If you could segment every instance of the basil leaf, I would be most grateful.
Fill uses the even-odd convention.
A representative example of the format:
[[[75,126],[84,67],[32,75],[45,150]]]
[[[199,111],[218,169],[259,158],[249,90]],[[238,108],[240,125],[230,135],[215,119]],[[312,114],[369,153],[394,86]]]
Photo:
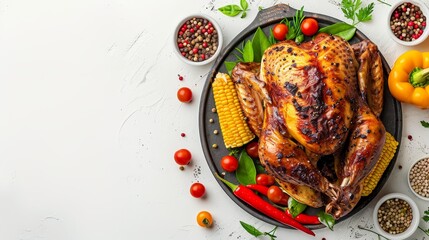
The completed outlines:
[[[353,38],[354,34],[355,36],[356,29],[355,27],[346,23],[342,22],[338,23],[336,23],[326,27],[320,29],[319,32],[322,32],[339,36],[348,41]]]
[[[236,64],[236,62],[230,62],[226,61],[224,62],[225,66],[225,67],[229,75],[231,75],[231,73]]]
[[[240,155],[239,161],[239,165],[236,171],[236,177],[239,183],[243,185],[254,184],[256,183],[256,169],[254,163],[252,159],[246,152],[246,150],[243,150]]]
[[[425,222],[429,222],[429,216],[425,216],[422,218]]]
[[[248,40],[245,45],[243,49],[243,58],[244,62],[253,62],[254,58],[254,55],[252,43],[250,40]]]
[[[241,16],[241,18],[245,18],[247,15],[247,14],[244,10]]]
[[[325,213],[327,212],[321,211],[318,214],[318,218],[320,222],[326,226],[332,231],[335,224],[335,220],[332,215]]]
[[[240,0],[240,4],[243,11],[246,11],[248,8],[248,2],[245,0]]]
[[[336,35],[343,38],[344,40],[348,41],[352,39],[355,34],[355,33],[357,29],[354,27],[348,30],[343,31],[335,34]]]
[[[424,121],[420,121],[421,125],[426,128],[429,128],[429,122]]]
[[[291,197],[289,197],[288,202],[288,208],[293,218],[294,218],[305,210],[307,206],[306,205],[301,203],[297,201]]]
[[[267,37],[263,31],[259,26],[253,37],[252,41],[254,56],[254,62],[260,62],[263,54],[266,49],[271,46],[271,45]]]
[[[243,11],[240,7],[240,6],[234,4],[232,5],[227,5],[220,8],[218,10],[224,14],[231,17],[236,16],[241,12]]]
[[[253,226],[244,222],[240,221],[241,226],[250,234],[256,237],[262,236],[264,234],[261,232]]]
[[[348,24],[343,22],[339,22],[319,29],[320,34],[321,33],[336,34],[340,32],[341,32],[354,28],[354,26]]]

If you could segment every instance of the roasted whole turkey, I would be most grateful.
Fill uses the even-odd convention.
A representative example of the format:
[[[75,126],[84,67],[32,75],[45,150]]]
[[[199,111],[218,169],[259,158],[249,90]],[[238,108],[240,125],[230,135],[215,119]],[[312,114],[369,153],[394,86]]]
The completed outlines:
[[[232,76],[240,99],[241,105],[251,129],[259,138],[259,158],[268,173],[274,176],[281,187],[289,194],[299,201],[313,207],[327,206],[325,210],[336,218],[340,218],[352,210],[360,199],[363,179],[369,174],[378,159],[385,140],[385,128],[379,118],[383,104],[383,72],[381,60],[376,45],[369,41],[365,41],[352,45],[341,38],[326,34],[319,34],[312,40],[299,45],[292,41],[279,42],[266,50],[260,63],[240,63],[233,69]]]

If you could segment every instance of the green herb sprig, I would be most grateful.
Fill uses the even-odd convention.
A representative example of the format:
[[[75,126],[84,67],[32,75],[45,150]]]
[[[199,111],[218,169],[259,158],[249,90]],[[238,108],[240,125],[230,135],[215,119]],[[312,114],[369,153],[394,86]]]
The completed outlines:
[[[423,120],[419,122],[421,123],[421,125],[426,128],[429,128],[429,122]]]
[[[242,221],[240,221],[241,226],[250,234],[253,236],[257,237],[262,236],[269,236],[270,238],[270,240],[274,240],[278,237],[275,235],[276,229],[277,231],[277,226],[269,232],[262,232],[253,226]]]
[[[362,7],[362,0],[342,0],[341,5],[341,9],[344,14],[344,16],[348,19],[352,20],[352,25],[356,25],[361,22],[366,22],[372,20],[372,15],[374,8],[374,4],[373,2],[366,6]]]
[[[429,221],[429,207],[428,210],[424,211],[424,216],[422,218],[427,224]],[[429,229],[426,229],[426,230],[419,226],[418,228],[424,232],[425,234],[429,236]]]
[[[304,40],[304,36],[301,30],[301,24],[305,17],[304,14],[303,5],[300,10],[297,11],[292,19],[292,21],[290,21],[286,18],[285,18],[279,23],[283,23],[287,25],[289,30],[287,34],[286,35],[286,39],[289,40],[295,40],[295,42],[300,43]]]
[[[245,18],[247,16],[247,12],[249,4],[248,4],[247,0],[240,0],[240,6],[236,5],[237,4],[232,4],[221,7],[218,10],[227,16],[233,17],[239,15],[241,12],[241,18]]]
[[[372,230],[365,228],[360,225],[358,225],[358,227],[359,229],[368,231],[377,235],[379,240],[381,240],[381,236],[382,237],[386,239],[389,240],[388,238]]]

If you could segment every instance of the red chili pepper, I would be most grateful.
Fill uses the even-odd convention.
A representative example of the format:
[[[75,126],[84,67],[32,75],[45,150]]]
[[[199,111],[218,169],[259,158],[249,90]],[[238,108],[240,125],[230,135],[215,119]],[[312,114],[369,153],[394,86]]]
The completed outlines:
[[[301,213],[294,218],[292,219],[294,219],[300,223],[305,224],[315,225],[316,224],[320,224],[320,221],[318,217],[316,216],[308,215]],[[285,212],[288,216],[292,218],[292,216],[288,209],[286,209]]]
[[[233,192],[235,196],[236,196],[257,210],[266,215],[284,224],[292,227],[302,231],[310,235],[315,236],[315,233],[287,215],[286,213],[278,209],[267,202],[257,195],[250,189],[245,186],[241,185],[237,185],[233,184],[222,178],[217,174],[215,174],[216,177],[227,185]]]
[[[250,185],[246,185],[246,187],[256,191],[265,196],[267,196],[268,191],[268,187],[262,185],[256,184],[248,184]]]
[[[288,208],[282,208],[285,209],[285,213],[291,218],[302,224],[309,224],[311,225],[320,224],[320,221],[317,216],[313,216],[304,214],[302,213],[297,216],[294,219],[293,217],[290,213]],[[251,184],[246,186],[247,187],[260,193],[264,195],[265,196],[267,196],[269,188],[265,186],[256,184]],[[286,200],[286,204],[283,205],[287,205],[287,198]]]

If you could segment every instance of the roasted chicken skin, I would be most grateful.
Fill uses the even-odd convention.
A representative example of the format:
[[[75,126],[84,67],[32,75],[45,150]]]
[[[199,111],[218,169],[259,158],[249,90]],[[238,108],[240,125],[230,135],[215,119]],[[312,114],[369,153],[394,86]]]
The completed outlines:
[[[382,69],[380,57],[375,49],[366,51],[362,45],[352,47],[341,38],[320,33],[312,41],[299,45],[291,41],[284,41],[272,46],[265,51],[260,66],[260,76],[252,76],[258,73],[257,64],[247,63],[237,65],[233,75],[238,90],[240,93],[240,84],[248,87],[242,90],[243,96],[262,101],[261,106],[265,106],[264,114],[260,108],[247,117],[264,115],[262,126],[260,119],[253,129],[257,129],[259,138],[259,156],[268,173],[274,176],[282,187],[296,199],[311,206],[321,206],[323,195],[328,197],[327,212],[338,218],[350,212],[360,199],[363,179],[369,174],[379,157],[385,138],[385,129],[378,116],[382,108],[382,92],[380,80]],[[296,186],[304,187],[305,191],[294,191]],[[370,68],[367,72],[361,67],[366,65]],[[368,107],[368,99],[372,99],[373,104]],[[331,165],[332,171],[323,171]],[[371,82],[364,87],[360,84]],[[366,46],[376,46],[369,42]],[[299,194],[308,194],[308,198]],[[370,57],[361,56],[369,53]],[[241,104],[245,111],[246,106]],[[259,93],[249,93],[254,91]]]

